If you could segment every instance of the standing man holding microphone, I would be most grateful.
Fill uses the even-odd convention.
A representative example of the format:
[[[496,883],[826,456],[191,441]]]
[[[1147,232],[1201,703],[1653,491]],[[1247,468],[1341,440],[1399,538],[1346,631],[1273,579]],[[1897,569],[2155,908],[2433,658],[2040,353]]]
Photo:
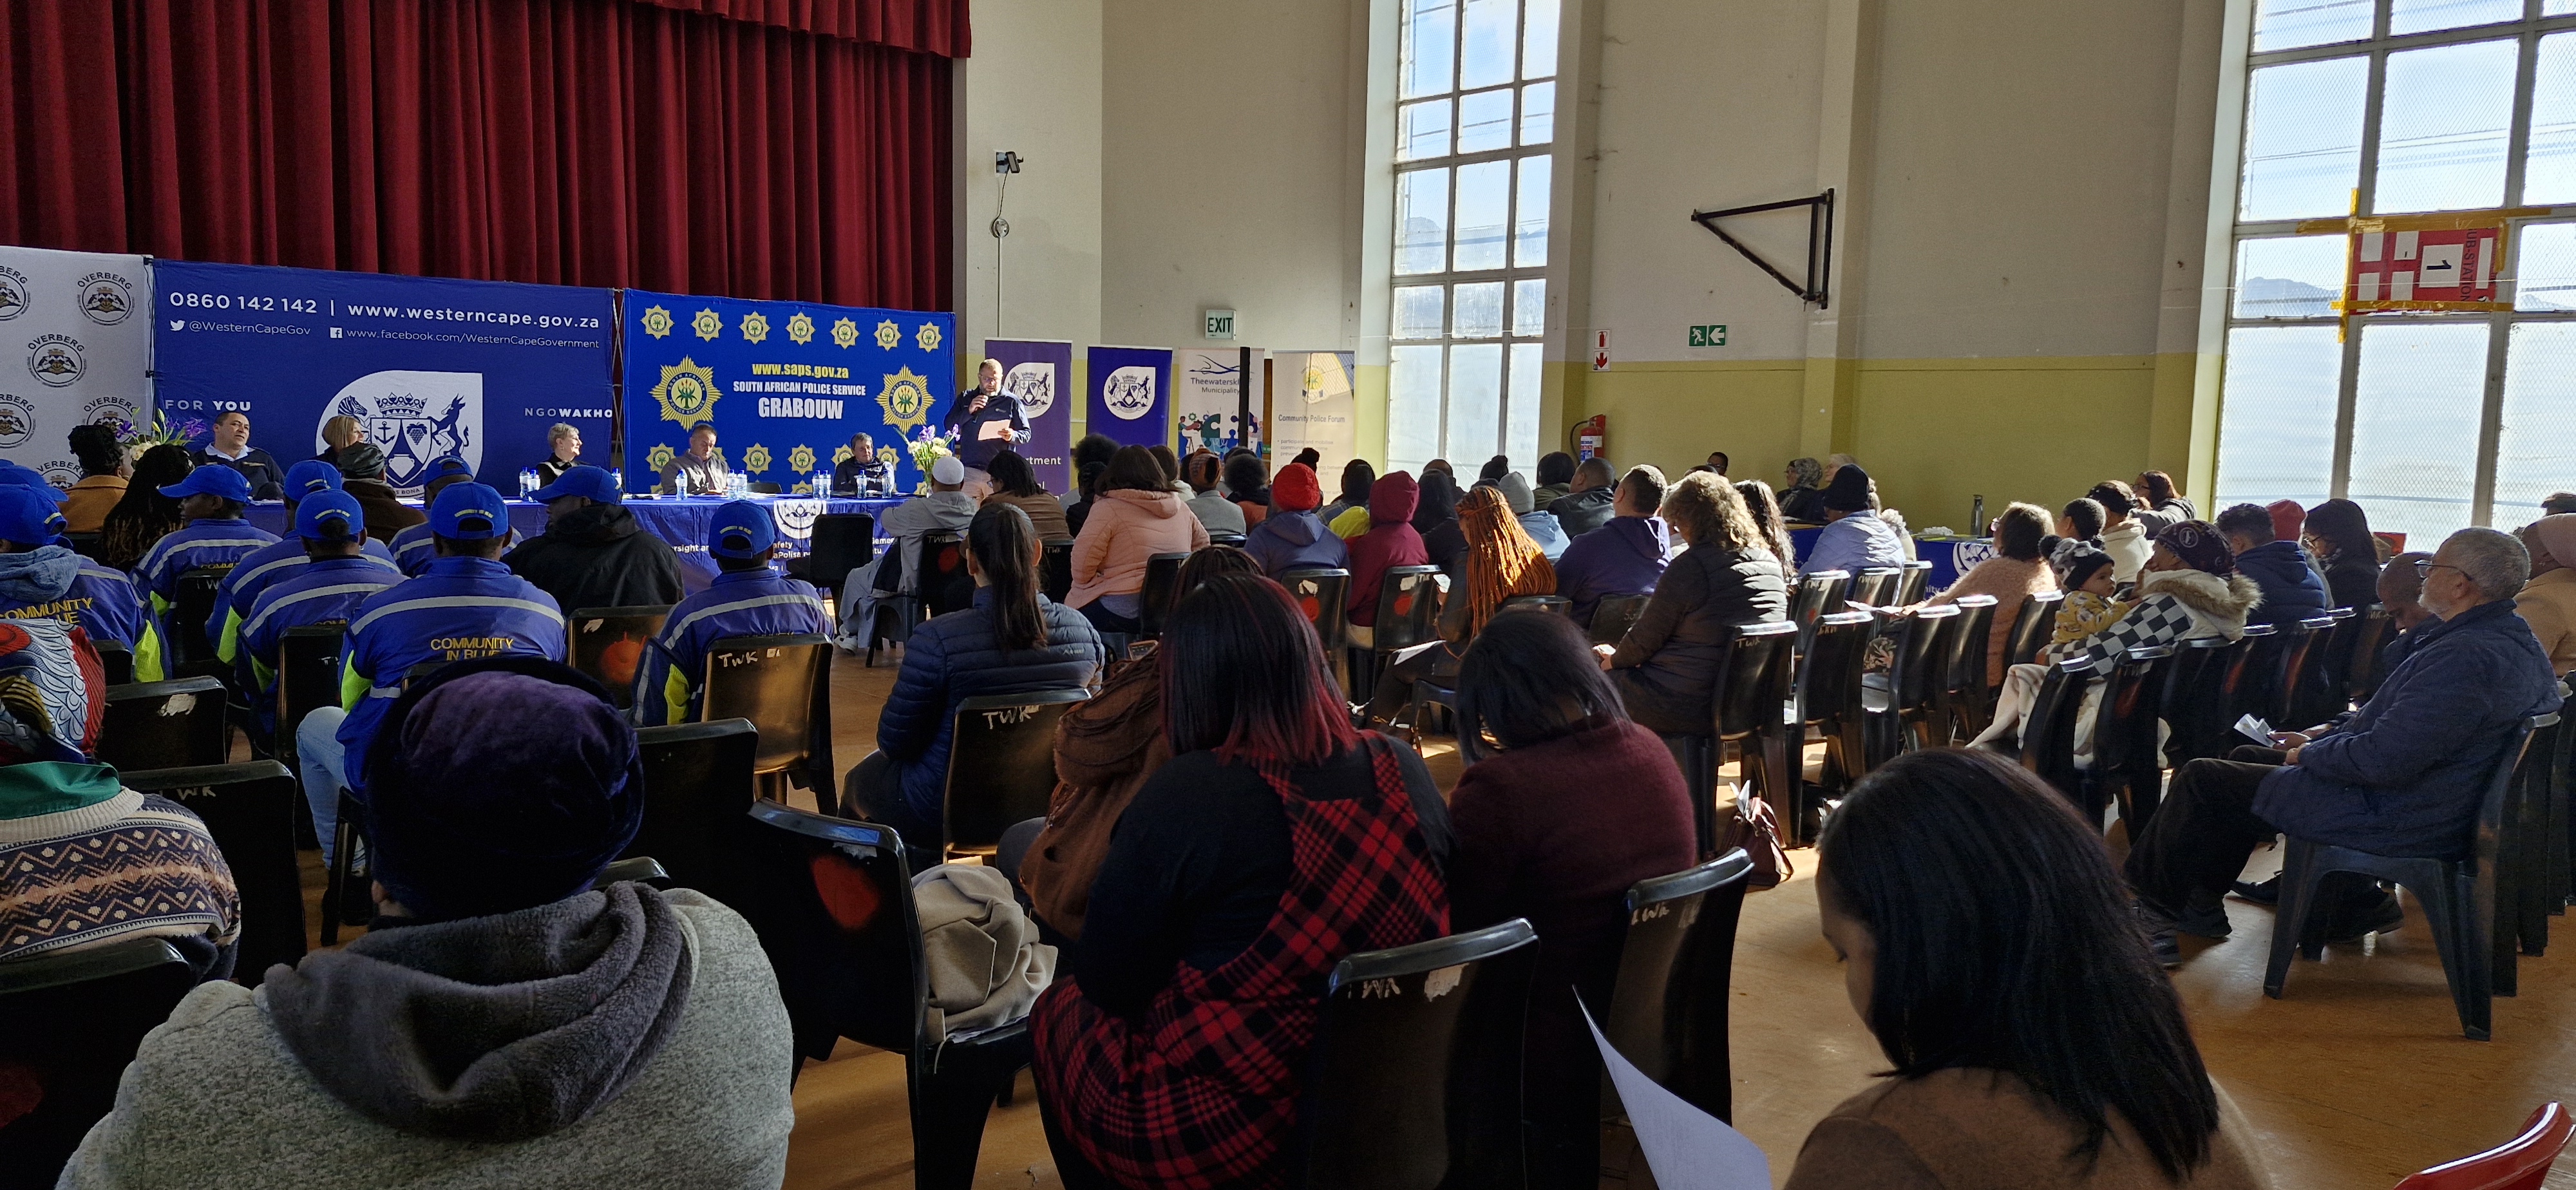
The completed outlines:
[[[979,499],[993,488],[987,467],[996,451],[1030,441],[1031,435],[1026,416],[1014,395],[1001,390],[1003,368],[998,360],[986,358],[979,365],[977,386],[959,395],[943,425],[943,432],[951,438],[956,453],[967,470],[965,492]]]

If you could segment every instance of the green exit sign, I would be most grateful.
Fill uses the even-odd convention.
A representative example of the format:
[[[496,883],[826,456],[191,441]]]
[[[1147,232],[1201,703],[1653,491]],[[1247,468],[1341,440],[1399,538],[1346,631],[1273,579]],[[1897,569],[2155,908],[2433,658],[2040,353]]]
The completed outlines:
[[[1688,346],[1696,348],[1703,347],[1722,347],[1726,345],[1728,327],[1723,324],[1690,326]]]

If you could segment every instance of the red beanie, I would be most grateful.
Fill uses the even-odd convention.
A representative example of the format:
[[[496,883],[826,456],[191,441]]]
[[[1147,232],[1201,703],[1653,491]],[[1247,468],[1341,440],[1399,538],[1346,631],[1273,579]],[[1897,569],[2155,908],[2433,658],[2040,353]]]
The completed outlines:
[[[1274,505],[1282,511],[1310,511],[1318,508],[1321,502],[1321,488],[1319,478],[1313,469],[1301,463],[1293,463],[1281,469],[1272,479],[1271,486]]]
[[[2276,541],[2295,541],[2299,539],[2306,517],[2305,509],[2294,500],[2282,499],[2267,505],[2266,510],[2271,514]]]

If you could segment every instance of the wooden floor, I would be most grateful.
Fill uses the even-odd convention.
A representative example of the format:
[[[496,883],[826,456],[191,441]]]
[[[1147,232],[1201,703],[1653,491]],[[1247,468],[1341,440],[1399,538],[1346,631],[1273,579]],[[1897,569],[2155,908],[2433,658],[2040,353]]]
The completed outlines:
[[[2432,943],[2410,903],[2407,925],[2366,945],[2330,948],[2323,962],[2295,966],[2284,1001],[2266,1000],[2260,986],[2272,920],[2268,909],[2230,902],[2234,937],[2216,944],[2185,937],[2188,964],[2174,975],[2209,1068],[2253,1122],[2278,1190],[2363,1190],[2392,1186],[2407,1173],[2508,1139],[2534,1107],[2553,1099],[2576,1103],[2576,916],[2552,923],[2565,931],[2547,958],[2522,960],[2520,997],[2495,1001],[2493,1042],[2462,1039]],[[1885,1060],[1846,1004],[1839,967],[1817,931],[1811,852],[1791,853],[1800,870],[1789,883],[1747,898],[1734,965],[1732,1055],[1737,1078],[1735,1124],[1770,1155],[1775,1185],[1784,1179],[1810,1126],[1840,1100],[1866,1086]],[[845,1042],[830,1061],[806,1066],[794,1096],[798,1117],[786,1176],[789,1190],[893,1190],[911,1185],[911,1157],[901,1057]],[[995,1110],[986,1133],[978,1187],[1058,1187],[1025,1073],[1012,1106]],[[875,716],[893,682],[894,662],[882,658],[874,671],[841,656],[833,675],[837,759],[845,769],[872,749]],[[1457,759],[1443,740],[1427,741],[1426,756],[1445,790],[1456,780]],[[2576,1190],[2576,1158],[2570,1158],[2546,1182],[2550,1190]],[[2250,870],[2266,875],[2278,859],[2265,851]],[[318,864],[308,863],[308,887],[318,903]]]

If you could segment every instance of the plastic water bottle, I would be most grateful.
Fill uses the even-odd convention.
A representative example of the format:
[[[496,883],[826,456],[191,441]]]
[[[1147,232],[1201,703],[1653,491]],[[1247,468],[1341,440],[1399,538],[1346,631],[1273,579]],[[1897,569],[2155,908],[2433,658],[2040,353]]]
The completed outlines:
[[[622,468],[612,468],[610,472],[612,479],[613,486],[622,493],[624,489]]]
[[[1970,520],[1968,536],[1978,538],[1989,536],[1989,531],[1983,495],[1978,493],[1974,498]]]
[[[520,474],[520,495],[522,499],[527,499],[543,485],[539,481],[539,475],[537,470],[532,467],[523,469]]]

